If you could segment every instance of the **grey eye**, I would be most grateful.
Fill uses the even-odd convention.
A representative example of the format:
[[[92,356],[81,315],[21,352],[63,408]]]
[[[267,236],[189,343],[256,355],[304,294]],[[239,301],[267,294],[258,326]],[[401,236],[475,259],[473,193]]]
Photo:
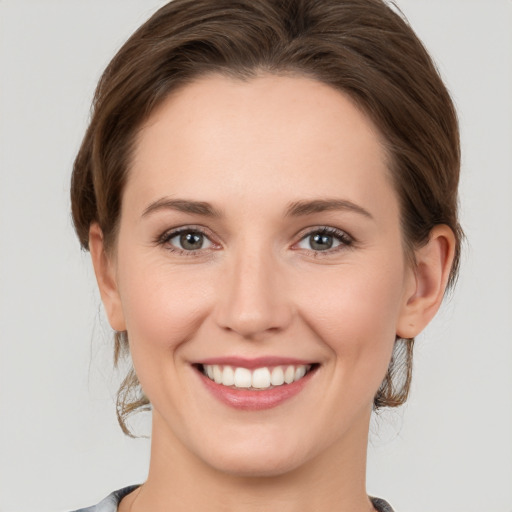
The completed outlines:
[[[311,249],[318,251],[327,250],[332,248],[335,242],[333,235],[317,233],[309,236],[308,241]]]
[[[324,228],[310,233],[300,240],[298,244],[299,248],[317,252],[328,251],[343,246],[350,246],[353,240],[344,232],[333,228]]]
[[[199,250],[207,248],[211,246],[211,241],[203,234],[197,231],[185,231],[176,235],[169,239],[169,243],[174,246],[180,249],[187,251],[192,251]]]

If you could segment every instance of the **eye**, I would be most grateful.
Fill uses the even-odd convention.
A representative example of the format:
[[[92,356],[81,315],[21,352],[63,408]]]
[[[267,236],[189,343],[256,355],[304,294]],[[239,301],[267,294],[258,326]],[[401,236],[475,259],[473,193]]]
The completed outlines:
[[[174,250],[186,252],[190,252],[202,250],[210,248],[213,245],[211,241],[205,234],[198,230],[187,228],[188,229],[183,229],[166,233],[162,238],[162,243],[171,246],[171,249]]]
[[[309,233],[301,239],[297,246],[298,248],[317,252],[323,252],[335,250],[344,246],[350,246],[353,242],[352,238],[344,232],[336,228],[324,227]]]

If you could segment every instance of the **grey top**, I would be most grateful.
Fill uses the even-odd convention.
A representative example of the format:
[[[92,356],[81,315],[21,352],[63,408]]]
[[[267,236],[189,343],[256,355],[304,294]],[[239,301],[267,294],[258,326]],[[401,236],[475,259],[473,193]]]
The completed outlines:
[[[137,488],[137,485],[133,485],[119,490],[112,493],[99,503],[97,505],[80,509],[74,512],[117,512],[118,506],[121,500],[128,494]],[[379,498],[370,497],[373,505],[378,512],[394,512],[391,507],[386,501]]]

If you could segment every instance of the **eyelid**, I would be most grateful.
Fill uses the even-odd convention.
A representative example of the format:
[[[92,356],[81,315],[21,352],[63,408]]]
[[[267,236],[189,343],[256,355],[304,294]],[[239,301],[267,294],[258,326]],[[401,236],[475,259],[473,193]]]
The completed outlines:
[[[200,225],[185,225],[183,226],[175,227],[166,230],[155,238],[154,243],[165,247],[169,251],[174,253],[181,254],[188,256],[192,256],[207,253],[213,249],[214,250],[220,248],[220,244],[214,240],[211,231]],[[192,233],[193,231],[204,236],[212,244],[208,247],[195,250],[185,250],[170,244],[170,240],[184,233]]]
[[[166,230],[155,238],[154,243],[157,245],[165,246],[166,249],[171,252],[188,256],[195,256],[211,252],[211,250],[217,250],[223,245],[216,241],[210,230],[200,225],[184,225],[172,228]],[[316,256],[328,255],[351,247],[356,241],[353,236],[346,231],[332,226],[319,225],[309,227],[303,230],[296,235],[297,241],[290,247],[294,250],[301,250],[315,255]],[[195,250],[185,250],[170,244],[169,241],[179,235],[188,232],[197,232],[207,238],[211,245],[209,247]],[[337,238],[340,243],[335,247],[321,251],[312,249],[309,250],[298,247],[298,244],[308,237],[317,233],[326,234]]]
[[[332,254],[341,250],[345,250],[351,247],[357,241],[347,231],[330,226],[320,225],[318,226],[313,226],[301,231],[297,236],[299,240],[293,244],[292,249],[297,250],[302,250],[314,254],[315,256],[320,255],[327,255]],[[312,249],[305,249],[298,247],[298,244],[307,238],[317,233],[329,235],[335,237],[340,243],[335,247],[321,251]]]

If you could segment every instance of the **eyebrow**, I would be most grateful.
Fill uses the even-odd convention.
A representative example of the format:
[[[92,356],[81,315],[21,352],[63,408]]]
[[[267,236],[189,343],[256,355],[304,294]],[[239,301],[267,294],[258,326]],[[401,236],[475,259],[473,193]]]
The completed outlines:
[[[373,216],[364,208],[348,200],[336,199],[317,199],[292,202],[288,205],[285,216],[299,217],[333,210],[350,211],[364,216],[373,220]],[[142,218],[155,212],[168,209],[207,217],[218,218],[222,217],[222,213],[207,202],[181,199],[173,199],[164,197],[153,202],[142,212]]]
[[[147,216],[157,211],[170,209],[181,212],[199,215],[207,217],[220,217],[222,216],[221,212],[212,207],[213,206],[206,202],[180,199],[172,199],[163,197],[153,202],[143,211],[142,216],[143,217]]]
[[[370,219],[374,219],[369,211],[358,205],[350,201],[341,199],[325,199],[321,200],[298,201],[292,203],[287,207],[286,216],[303,216],[334,210],[348,211],[360,214]]]

